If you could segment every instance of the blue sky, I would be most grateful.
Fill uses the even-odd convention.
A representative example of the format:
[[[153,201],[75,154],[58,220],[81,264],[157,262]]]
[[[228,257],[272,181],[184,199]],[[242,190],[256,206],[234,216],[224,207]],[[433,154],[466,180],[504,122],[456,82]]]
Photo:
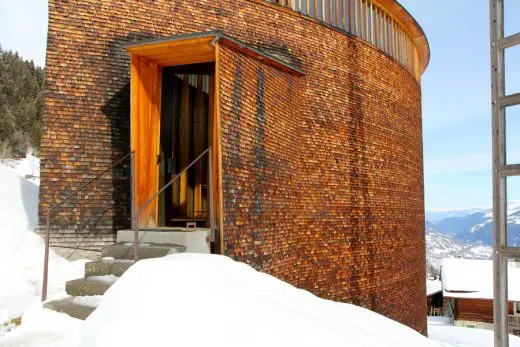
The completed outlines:
[[[491,206],[491,145],[489,39],[488,0],[401,0],[402,5],[418,20],[427,35],[431,49],[431,62],[422,80],[425,180],[426,209],[447,209]],[[46,0],[0,0],[0,44],[5,48],[19,51],[24,58],[32,59],[40,65],[44,65],[47,18]],[[507,122],[511,130],[508,134],[508,163],[520,163],[520,106],[508,111]],[[520,92],[520,47],[515,47],[506,52],[507,93]],[[506,35],[520,31],[520,21],[511,19],[520,15],[520,0],[506,0]],[[520,176],[511,180],[508,190],[510,200],[520,199]]]

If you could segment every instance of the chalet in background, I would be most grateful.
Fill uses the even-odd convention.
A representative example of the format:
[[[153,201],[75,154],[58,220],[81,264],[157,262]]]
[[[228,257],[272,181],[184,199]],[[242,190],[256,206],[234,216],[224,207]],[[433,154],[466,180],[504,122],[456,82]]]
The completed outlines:
[[[481,260],[452,258],[454,259],[444,259],[441,269],[445,314],[452,319],[455,325],[460,326],[474,328],[493,329],[493,262],[489,260]],[[510,333],[520,336],[520,267],[518,263],[511,262],[508,267],[509,279],[509,325]]]

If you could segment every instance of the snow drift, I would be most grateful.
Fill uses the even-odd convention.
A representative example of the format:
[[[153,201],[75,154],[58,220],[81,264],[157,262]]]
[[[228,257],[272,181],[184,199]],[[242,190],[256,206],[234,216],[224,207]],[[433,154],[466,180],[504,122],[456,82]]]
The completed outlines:
[[[223,256],[195,254],[177,254],[161,258],[141,261],[129,269],[107,292],[97,309],[86,321],[81,346],[147,345],[156,346],[180,345],[185,346],[391,346],[439,346],[410,328],[365,309],[352,305],[321,299],[304,290],[300,290],[271,276],[256,271],[247,265]]]
[[[42,239],[34,233],[38,219],[38,200],[39,186],[25,178],[24,171],[35,168],[35,164],[27,164],[26,160],[34,160],[33,156],[19,162],[0,162],[0,276],[1,280],[0,291],[0,325],[8,319],[20,316],[25,309],[39,302],[41,287],[43,268],[44,245]],[[83,276],[83,261],[72,263],[51,252],[50,262],[49,297],[64,296],[64,285],[66,280]]]

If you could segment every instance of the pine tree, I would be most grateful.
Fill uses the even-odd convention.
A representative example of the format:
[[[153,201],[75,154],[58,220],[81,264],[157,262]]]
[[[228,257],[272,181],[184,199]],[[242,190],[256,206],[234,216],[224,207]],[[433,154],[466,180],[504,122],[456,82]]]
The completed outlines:
[[[38,154],[40,148],[41,126],[41,119],[43,107],[43,93],[44,71],[41,67],[36,66],[33,61],[24,61],[17,52],[5,51],[0,45],[0,157],[23,156],[29,147]]]

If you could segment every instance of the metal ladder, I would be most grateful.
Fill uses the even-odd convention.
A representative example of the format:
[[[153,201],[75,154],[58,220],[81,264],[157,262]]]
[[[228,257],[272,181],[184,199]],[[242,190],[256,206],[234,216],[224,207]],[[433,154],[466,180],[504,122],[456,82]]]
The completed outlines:
[[[507,177],[520,176],[520,164],[511,164],[507,162],[506,153],[506,114],[507,108],[520,104],[520,93],[505,95],[505,49],[520,44],[520,33],[504,37],[504,0],[490,0],[491,65],[492,91],[492,121],[493,175],[493,219],[494,247],[493,251],[494,259],[493,281],[494,293],[494,347],[509,347],[508,280],[508,259],[520,260],[520,247],[509,247],[507,243]]]

